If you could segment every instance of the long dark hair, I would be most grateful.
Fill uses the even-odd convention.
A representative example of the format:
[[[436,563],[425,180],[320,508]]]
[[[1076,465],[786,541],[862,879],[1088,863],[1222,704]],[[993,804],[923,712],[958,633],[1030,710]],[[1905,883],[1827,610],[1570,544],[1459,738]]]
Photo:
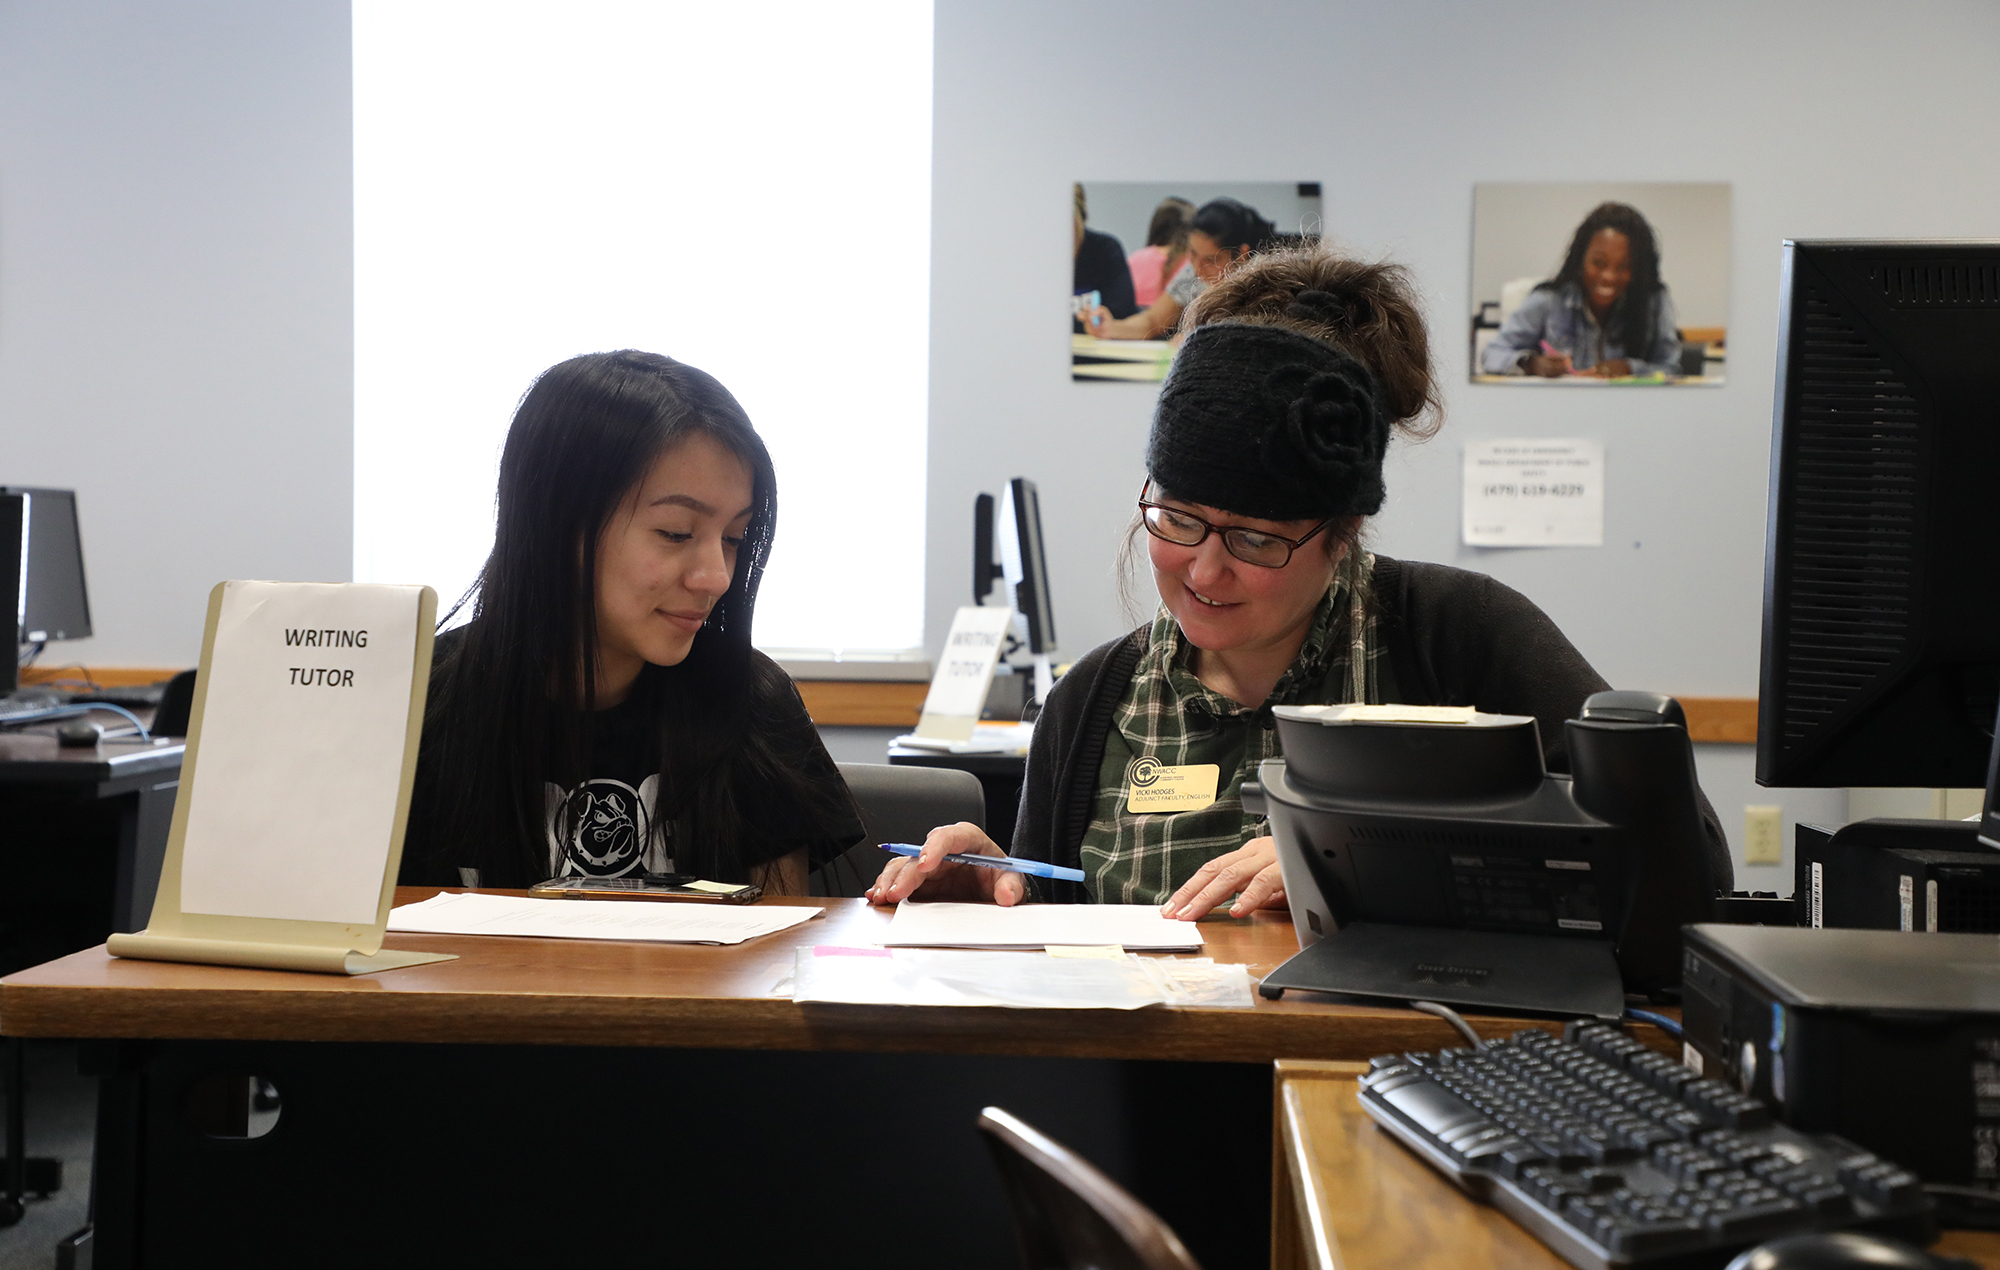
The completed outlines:
[[[776,523],[775,475],[768,452],[736,399],[713,376],[664,356],[628,350],[574,357],[543,373],[520,400],[499,464],[495,543],[474,587],[452,612],[471,604],[472,621],[439,642],[426,713],[420,787],[425,823],[412,825],[413,843],[433,864],[478,867],[486,886],[524,885],[548,875],[544,780],[586,777],[598,680],[595,582],[600,534],[659,456],[696,434],[711,437],[743,462],[753,478],[753,510],[731,581],[681,664],[645,667],[632,693],[646,696],[662,726],[657,814],[686,828],[703,875],[741,879],[746,871],[739,850],[758,817],[736,796],[745,776],[759,783],[777,806],[826,798],[809,788],[755,717],[771,691],[757,677],[783,674],[751,651],[752,612]]]
[[[1591,240],[1603,229],[1613,230],[1627,237],[1631,258],[1632,280],[1604,318],[1604,333],[1608,343],[1614,335],[1630,357],[1643,359],[1654,344],[1657,297],[1662,290],[1657,241],[1651,226],[1637,209],[1627,204],[1607,201],[1596,206],[1577,227],[1559,272],[1553,279],[1539,284],[1536,290],[1556,290],[1568,285],[1581,289],[1584,261]]]
[[[1291,245],[1289,236],[1279,234],[1274,223],[1265,219],[1253,208],[1233,198],[1224,196],[1216,198],[1202,205],[1192,217],[1189,228],[1202,232],[1224,249],[1234,252],[1240,247],[1248,246],[1253,254],[1278,245]]]

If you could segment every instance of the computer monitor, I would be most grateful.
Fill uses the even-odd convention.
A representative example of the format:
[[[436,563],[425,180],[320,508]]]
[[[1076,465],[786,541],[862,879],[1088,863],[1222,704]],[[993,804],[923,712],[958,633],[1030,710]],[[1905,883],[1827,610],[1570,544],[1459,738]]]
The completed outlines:
[[[1004,579],[1004,568],[994,559],[995,541],[995,501],[992,495],[982,492],[975,497],[973,564],[973,597],[975,605],[983,605],[991,593],[994,582]]]
[[[2000,700],[2000,485],[2000,242],[1789,241],[1785,245],[1768,530],[1756,779],[1766,786],[1974,787],[1987,782]]]
[[[0,563],[0,573],[0,579],[13,578],[13,607],[18,638],[21,610],[25,595],[26,564],[22,551],[26,526],[27,501],[21,494],[0,491]],[[18,688],[19,674],[18,652],[0,670],[0,699],[11,694]]]
[[[1044,657],[1055,650],[1056,644],[1037,488],[1033,482],[1019,476],[1010,480],[1001,505],[1001,555],[1004,578],[1012,588],[1015,607],[1027,621],[1029,650],[1038,657]]]
[[[18,615],[18,641],[25,645],[84,638],[92,634],[75,496],[72,490],[7,486],[1,493],[22,498],[26,505],[22,549],[21,589]]]

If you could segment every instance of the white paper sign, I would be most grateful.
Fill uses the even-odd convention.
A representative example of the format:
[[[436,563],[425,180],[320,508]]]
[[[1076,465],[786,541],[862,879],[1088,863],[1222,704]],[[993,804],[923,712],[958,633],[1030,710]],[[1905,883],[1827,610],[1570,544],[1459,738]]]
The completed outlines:
[[[997,606],[965,606],[957,609],[924,704],[916,734],[923,737],[957,741],[969,739],[981,713],[1014,614],[1010,608]]]
[[[1463,543],[1470,546],[1599,546],[1603,545],[1604,453],[1602,442],[1585,439],[1524,438],[1469,442],[1464,453]]]
[[[377,917],[402,775],[421,589],[413,586],[231,582],[225,588],[208,668],[197,762],[183,845],[180,904],[182,912],[372,925]]]

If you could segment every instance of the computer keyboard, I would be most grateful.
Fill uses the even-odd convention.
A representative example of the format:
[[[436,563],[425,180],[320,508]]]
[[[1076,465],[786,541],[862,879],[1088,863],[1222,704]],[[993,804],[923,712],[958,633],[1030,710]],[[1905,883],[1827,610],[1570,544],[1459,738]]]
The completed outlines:
[[[70,692],[67,699],[74,704],[100,703],[121,706],[131,709],[158,707],[161,703],[165,684],[131,685],[101,686]]]
[[[1834,1136],[1804,1134],[1773,1123],[1765,1104],[1717,1081],[1704,1079],[1604,1023],[1572,1024],[1563,1040],[1533,1029],[1484,1046],[1378,1057],[1361,1081],[1361,1105],[1376,1122],[1469,1193],[1500,1208],[1574,1266],[1595,1270],[1616,1266],[1722,1266],[1734,1252],[1784,1234],[1861,1227],[1926,1243],[1934,1236],[1932,1206],[1916,1176]]]
[[[12,723],[28,721],[38,718],[46,711],[62,707],[67,703],[65,696],[54,692],[31,689],[0,697],[0,726]]]

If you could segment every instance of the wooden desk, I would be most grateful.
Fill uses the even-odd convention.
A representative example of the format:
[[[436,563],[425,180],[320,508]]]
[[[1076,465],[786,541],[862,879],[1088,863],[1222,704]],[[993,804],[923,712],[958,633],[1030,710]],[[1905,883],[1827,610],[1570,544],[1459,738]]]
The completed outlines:
[[[1073,378],[1151,382],[1164,379],[1175,351],[1170,340],[1115,340],[1074,333],[1072,339]]]
[[[1358,1104],[1356,1080],[1364,1065],[1285,1060],[1277,1065],[1275,1109],[1272,1260],[1273,1270],[1372,1270],[1376,1267],[1423,1270],[1477,1266],[1497,1270],[1567,1270],[1567,1264],[1497,1210],[1468,1198],[1372,1122]],[[2000,1270],[2000,1233],[1952,1231],[1937,1250],[1975,1259],[1989,1270]]]
[[[1229,1236],[1196,1249],[1208,1270],[1265,1263],[1264,1214],[1270,1210],[1269,1063],[1279,1055],[1348,1058],[1454,1042],[1445,1023],[1410,1011],[1285,999],[1244,1010],[1065,1011],[806,1005],[767,996],[800,947],[881,939],[890,915],[856,900],[814,900],[824,918],[732,949],[603,942],[395,935],[390,946],[459,952],[461,960],[354,978],[114,960],[97,948],[0,980],[0,1033],[103,1039],[87,1049],[102,1086],[96,1190],[97,1266],[351,1265],[394,1246],[413,1264],[554,1265],[588,1254],[602,1264],[655,1263],[669,1235],[687,1265],[823,1263],[831,1245],[875,1266],[1015,1266],[1009,1219],[972,1125],[980,1106],[1000,1104],[1094,1160],[1189,1234],[1209,1219]],[[267,1077],[285,1100],[278,1126],[267,1138],[224,1141],[200,1134],[183,1110],[200,1077],[218,1073]],[[1286,916],[1203,923],[1208,955],[1265,973],[1295,950]],[[1513,1031],[1515,1021],[1482,1020],[1489,1035]],[[404,903],[435,893],[405,888]]]
[[[804,1005],[769,995],[803,946],[876,944],[885,937],[892,912],[856,899],[773,899],[766,903],[819,907],[823,918],[735,947],[390,934],[388,948],[455,952],[460,959],[353,978],[117,959],[97,947],[0,980],[0,1035],[141,1040],[404,1042],[898,1052],[1172,1060],[1267,1064],[1281,1057],[1348,1059],[1459,1043],[1448,1025],[1430,1016],[1399,1008],[1257,998],[1253,1009],[1102,1011]],[[1290,920],[1283,912],[1201,922],[1206,955],[1263,976],[1297,951]],[[1504,1036],[1524,1025],[1518,1019],[1474,1019],[1482,1034]],[[397,888],[398,904],[432,897],[438,888]]]

